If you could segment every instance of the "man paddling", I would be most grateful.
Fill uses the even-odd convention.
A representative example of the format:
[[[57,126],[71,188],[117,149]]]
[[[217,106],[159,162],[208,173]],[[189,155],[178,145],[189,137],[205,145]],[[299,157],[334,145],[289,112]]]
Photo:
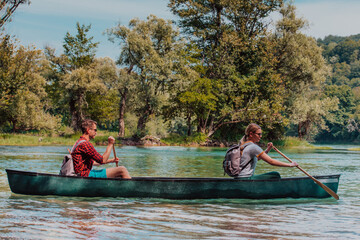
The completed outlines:
[[[96,151],[92,143],[90,143],[90,140],[95,138],[97,131],[97,122],[89,119],[83,121],[81,128],[83,135],[79,139],[74,146],[77,146],[73,150],[71,154],[73,160],[75,173],[85,177],[106,178],[118,178],[131,179],[131,178],[126,168],[123,166],[116,167],[99,170],[92,170],[92,165],[99,165],[116,162],[116,163],[120,160],[117,158],[108,159],[112,150],[115,140],[111,135],[108,139],[108,144],[105,152],[102,156]]]

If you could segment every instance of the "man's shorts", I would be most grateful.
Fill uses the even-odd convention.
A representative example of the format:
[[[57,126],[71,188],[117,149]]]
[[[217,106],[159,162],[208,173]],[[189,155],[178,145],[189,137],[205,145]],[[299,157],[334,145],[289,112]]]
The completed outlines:
[[[100,170],[91,170],[88,177],[97,178],[107,178],[106,171],[106,169],[102,169]]]

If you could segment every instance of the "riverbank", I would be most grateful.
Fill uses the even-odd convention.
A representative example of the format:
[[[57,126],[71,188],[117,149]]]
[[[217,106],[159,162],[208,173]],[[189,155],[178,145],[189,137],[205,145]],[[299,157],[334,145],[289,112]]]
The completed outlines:
[[[161,139],[154,136],[146,136],[140,139],[128,138],[116,138],[116,145],[121,146],[177,146],[200,147],[221,147],[225,148],[237,143],[235,142],[230,142],[207,139],[202,136],[188,137],[173,137]],[[76,134],[65,136],[49,136],[43,135],[21,134],[0,134],[0,145],[15,146],[54,146],[58,145],[71,146],[80,136],[80,134]],[[313,145],[306,141],[293,137],[287,137],[279,141],[274,141],[274,145],[286,148],[299,148],[304,149],[315,148]],[[100,131],[97,137],[92,141],[94,145],[107,145],[107,140],[108,136],[116,136],[117,132]]]

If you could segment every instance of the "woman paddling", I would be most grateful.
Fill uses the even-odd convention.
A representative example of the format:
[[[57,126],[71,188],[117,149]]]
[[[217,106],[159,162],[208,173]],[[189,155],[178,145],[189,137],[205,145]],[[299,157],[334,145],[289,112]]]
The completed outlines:
[[[271,165],[282,167],[295,167],[299,165],[296,162],[288,163],[283,162],[273,159],[267,154],[274,145],[270,142],[267,144],[267,148],[264,152],[257,144],[261,139],[262,135],[262,131],[260,126],[254,123],[250,123],[247,127],[245,131],[245,135],[243,137],[240,141],[240,145],[242,146],[246,145],[243,151],[241,158],[240,168],[242,168],[240,173],[236,178],[250,177],[253,179],[259,179],[280,178],[280,174],[276,172],[272,172],[259,175],[254,175],[254,173],[258,159],[263,160]]]

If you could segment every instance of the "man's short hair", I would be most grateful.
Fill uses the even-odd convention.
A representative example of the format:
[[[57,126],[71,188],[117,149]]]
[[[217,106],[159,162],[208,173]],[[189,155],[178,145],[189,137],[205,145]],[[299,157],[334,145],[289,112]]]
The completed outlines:
[[[91,128],[95,125],[97,125],[97,122],[93,120],[89,119],[86,119],[82,122],[81,127],[82,133],[85,133],[87,129]]]

